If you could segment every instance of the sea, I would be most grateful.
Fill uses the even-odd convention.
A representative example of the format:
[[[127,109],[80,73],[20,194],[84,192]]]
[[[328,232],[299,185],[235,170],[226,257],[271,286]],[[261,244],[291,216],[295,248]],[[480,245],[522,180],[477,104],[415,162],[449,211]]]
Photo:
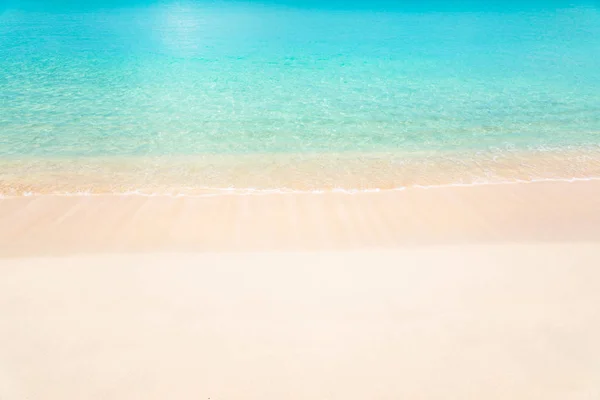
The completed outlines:
[[[220,193],[304,192],[401,190],[412,187],[520,183],[544,180],[579,180],[600,178],[600,1],[508,0],[501,1],[269,0],[261,1],[133,0],[0,0],[0,196],[17,196],[43,194],[139,194],[200,195]]]

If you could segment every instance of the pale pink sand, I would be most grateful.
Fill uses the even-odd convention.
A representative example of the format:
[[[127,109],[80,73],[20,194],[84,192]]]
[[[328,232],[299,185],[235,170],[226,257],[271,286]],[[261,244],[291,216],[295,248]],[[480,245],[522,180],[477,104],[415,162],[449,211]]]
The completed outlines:
[[[45,196],[0,200],[0,389],[1,400],[258,399],[388,399],[583,400],[600,398],[600,183],[578,182],[421,189],[382,193],[193,197],[90,196]]]
[[[0,264],[0,396],[1,400],[190,399],[232,400],[329,399],[350,400],[377,399],[594,400],[600,398],[600,249],[597,244],[542,244],[538,245],[432,246],[401,250],[324,253],[299,253],[107,255],[3,260]]]
[[[0,199],[0,256],[64,255],[76,253],[186,251],[327,250],[370,248],[390,248],[419,244],[523,242],[600,241],[600,180],[570,183],[537,183],[438,188],[351,194],[339,193],[313,194],[223,195],[213,197],[119,196],[38,196]]]

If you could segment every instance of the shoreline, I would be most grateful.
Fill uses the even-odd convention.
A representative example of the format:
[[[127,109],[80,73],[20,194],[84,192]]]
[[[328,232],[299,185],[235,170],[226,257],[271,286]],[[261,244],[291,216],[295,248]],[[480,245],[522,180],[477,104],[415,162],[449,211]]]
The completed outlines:
[[[600,176],[592,176],[591,177],[547,178],[526,180],[462,183],[454,183],[431,185],[422,185],[416,184],[412,186],[392,188],[349,189],[345,188],[302,190],[287,188],[243,188],[233,187],[211,188],[198,188],[196,194],[190,193],[181,193],[159,192],[147,193],[139,191],[119,192],[71,192],[37,193],[27,192],[23,194],[13,195],[0,194],[0,199],[11,199],[43,197],[80,197],[97,196],[104,197],[116,196],[165,197],[169,198],[190,197],[243,196],[247,195],[251,196],[278,195],[303,195],[312,194],[316,195],[341,194],[385,193],[409,190],[431,190],[449,188],[512,185],[519,185],[549,183],[571,183],[600,181]]]
[[[600,181],[578,181],[573,182],[542,182],[525,184],[460,186],[390,191],[346,193],[312,193],[198,196],[141,196],[129,195],[57,196],[50,195],[18,197],[0,199],[0,258],[76,254],[169,252],[310,251],[330,251],[354,249],[380,249],[427,245],[544,242],[600,242]]]
[[[0,159],[0,194],[4,196],[67,194],[121,194],[126,193],[198,195],[220,193],[231,190],[238,192],[261,191],[280,191],[307,192],[400,190],[405,188],[449,186],[479,184],[500,184],[508,182],[560,181],[600,179],[600,149],[553,151],[471,152],[448,154],[379,153],[347,154],[343,153],[248,155],[212,155],[157,157],[122,157],[52,158],[24,158],[20,160]]]

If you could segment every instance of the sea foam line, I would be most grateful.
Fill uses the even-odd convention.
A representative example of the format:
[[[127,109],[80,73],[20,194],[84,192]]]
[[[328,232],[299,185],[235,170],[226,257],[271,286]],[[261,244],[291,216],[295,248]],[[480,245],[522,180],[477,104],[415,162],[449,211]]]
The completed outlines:
[[[227,196],[231,195],[238,196],[254,196],[269,195],[314,194],[318,195],[335,193],[351,195],[355,194],[395,192],[410,189],[433,189],[459,187],[468,187],[502,185],[512,185],[549,182],[556,182],[571,183],[589,181],[600,181],[600,177],[573,177],[569,178],[537,178],[528,180],[520,179],[505,181],[439,184],[429,185],[414,185],[389,188],[348,189],[344,188],[301,190],[286,188],[269,188],[265,189],[255,188],[208,188],[200,187],[195,190],[205,190],[212,193],[184,193],[155,192],[149,193],[138,190],[119,192],[94,193],[85,191],[44,193],[26,192],[19,194],[0,194],[0,199],[31,197],[56,196],[72,197],[83,196],[129,196],[182,198],[180,197],[198,198]]]

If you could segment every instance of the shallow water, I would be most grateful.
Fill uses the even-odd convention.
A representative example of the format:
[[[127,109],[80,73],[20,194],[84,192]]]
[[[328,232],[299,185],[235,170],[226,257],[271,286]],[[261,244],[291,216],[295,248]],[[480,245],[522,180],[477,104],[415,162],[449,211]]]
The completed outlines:
[[[127,191],[139,189],[140,182],[156,181],[162,190],[186,187],[251,187],[256,188],[385,187],[409,184],[480,182],[500,173],[494,157],[504,157],[511,168],[502,168],[501,179],[595,177],[600,146],[600,7],[595,2],[493,2],[485,6],[469,2],[345,2],[275,1],[265,2],[141,1],[133,2],[99,1],[77,6],[67,1],[9,1],[0,10],[0,185],[9,192],[17,186],[56,187],[58,180],[67,192],[75,176],[84,176],[90,190]]]

